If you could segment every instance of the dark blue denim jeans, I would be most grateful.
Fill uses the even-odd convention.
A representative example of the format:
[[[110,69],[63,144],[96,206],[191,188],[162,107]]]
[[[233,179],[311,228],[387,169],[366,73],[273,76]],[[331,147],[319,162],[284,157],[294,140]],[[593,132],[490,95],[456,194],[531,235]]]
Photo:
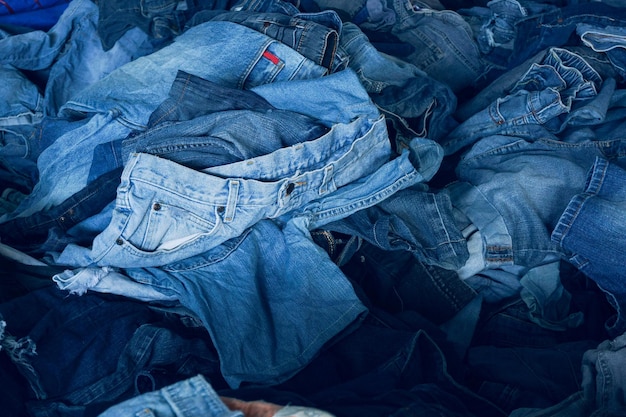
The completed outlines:
[[[31,416],[68,416],[59,410],[72,410],[72,416],[84,416],[86,407],[94,404],[116,402],[170,383],[175,380],[201,371],[214,378],[219,387],[219,374],[213,375],[218,368],[214,349],[206,332],[202,327],[185,326],[181,316],[151,309],[148,304],[135,302],[119,297],[89,293],[79,297],[67,297],[67,293],[54,286],[47,286],[32,291],[22,296],[0,304],[0,316],[6,325],[2,337],[3,355],[8,354],[21,377],[19,383],[28,390],[27,406]],[[2,380],[3,385],[13,382]]]

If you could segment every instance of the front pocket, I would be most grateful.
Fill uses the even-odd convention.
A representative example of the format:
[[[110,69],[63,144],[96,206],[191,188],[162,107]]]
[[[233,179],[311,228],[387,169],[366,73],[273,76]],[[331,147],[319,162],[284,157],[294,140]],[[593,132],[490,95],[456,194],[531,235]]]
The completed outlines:
[[[149,207],[133,229],[127,236],[122,236],[125,240],[139,250],[144,252],[171,251],[188,243],[203,235],[209,235],[214,232],[219,222],[219,207],[207,206],[206,215],[201,216],[179,205],[161,201],[152,201]]]

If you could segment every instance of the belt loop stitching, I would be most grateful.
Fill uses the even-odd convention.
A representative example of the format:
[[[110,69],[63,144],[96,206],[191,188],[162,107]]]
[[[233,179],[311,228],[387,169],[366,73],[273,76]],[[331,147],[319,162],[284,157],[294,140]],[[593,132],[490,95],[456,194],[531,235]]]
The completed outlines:
[[[229,222],[233,221],[236,207],[237,205],[238,195],[240,184],[239,180],[229,180],[229,190],[227,202],[223,220],[225,222]]]

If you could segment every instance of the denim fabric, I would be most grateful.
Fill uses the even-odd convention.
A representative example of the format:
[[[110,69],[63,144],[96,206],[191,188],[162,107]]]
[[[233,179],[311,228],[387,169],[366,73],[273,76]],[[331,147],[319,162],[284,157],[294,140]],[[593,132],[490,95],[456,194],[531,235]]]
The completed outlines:
[[[439,344],[425,332],[420,329],[385,362],[370,371],[342,384],[336,385],[308,396],[317,406],[338,416],[375,416],[380,415],[403,416],[420,415],[471,416],[494,417],[506,415],[504,411],[492,403],[477,395],[456,380],[449,358]]]
[[[33,133],[34,125],[40,122],[43,116],[43,98],[36,85],[32,82],[20,71],[9,65],[2,65],[0,69],[0,76],[3,80],[0,90],[1,97],[12,97],[12,100],[4,100],[0,105],[0,135],[1,139],[0,156],[12,166],[16,164],[15,160],[24,159],[30,161],[31,169],[36,169],[34,164],[39,151],[35,143],[29,141],[29,136]],[[29,176],[36,178],[36,172]]]
[[[167,43],[183,32],[188,21],[197,13],[203,10],[227,10],[230,0],[214,0],[208,1],[186,0],[182,1],[174,0],[119,0],[115,1],[98,2],[99,15],[98,20],[98,34],[105,50],[108,50],[132,28],[138,28],[151,37],[157,39],[162,42]]]
[[[417,261],[453,270],[461,268],[468,257],[467,244],[457,225],[453,215],[451,202],[445,190],[438,193],[426,191],[417,187],[413,187],[398,192],[375,206],[355,213],[344,219],[325,225],[326,229],[346,234],[358,236],[386,251],[406,251],[411,253]]]
[[[358,26],[350,23],[344,23],[340,39],[340,48],[349,58],[349,65],[356,73],[372,99],[394,128],[390,133],[396,149],[401,151],[415,137],[426,137],[433,140],[438,140],[450,131],[456,125],[451,115],[456,105],[456,97],[447,86],[436,81],[413,65],[378,52]]]
[[[277,13],[260,12],[255,10],[248,10],[242,4],[236,11],[226,12],[209,12],[199,13],[190,21],[190,25],[196,25],[206,21],[228,21],[248,27],[273,38],[288,46],[316,64],[326,68],[330,71],[342,64],[336,55],[337,47],[342,26],[338,16],[334,12],[326,11],[315,14],[309,14],[299,13],[292,15]]]
[[[0,306],[6,327],[2,344],[9,343],[7,352],[21,372],[30,392],[26,405],[29,416],[41,417],[88,416],[87,408],[101,404],[110,405],[201,372],[216,378],[216,382],[223,383],[219,376],[217,357],[206,331],[201,327],[188,327],[180,317],[156,312],[147,305],[123,299],[91,294],[80,297],[69,297],[54,287],[44,287]]]
[[[456,93],[467,87],[471,86],[485,71],[484,65],[470,26],[458,13],[450,10],[444,10],[440,11],[422,7],[409,1],[393,0],[392,7],[396,15],[396,20],[391,31],[400,41],[411,46],[412,52],[400,58],[412,63],[433,78],[446,84]]]
[[[434,324],[440,325],[459,313],[477,294],[460,279],[455,272],[422,263],[408,250],[383,250],[368,242],[363,242],[341,269],[367,296],[370,303],[390,313],[416,311]]]
[[[570,313],[572,306],[571,302],[572,296],[561,283],[559,267],[560,261],[550,263],[532,268],[519,280],[522,287],[520,296],[528,306],[530,311],[530,320],[545,328],[559,330],[564,330],[581,325],[584,319],[582,312],[576,312]]]
[[[54,0],[52,1],[45,1],[41,2],[37,1],[31,2],[27,5],[22,2],[15,7],[14,2],[11,2],[11,8],[12,12],[0,16],[0,25],[7,25],[11,26],[24,27],[35,30],[47,30],[54,26],[58,21],[67,8],[70,0]],[[43,8],[36,7],[42,4],[46,7]],[[1,10],[8,11],[4,6]],[[13,12],[19,9],[18,13]]]
[[[582,379],[579,390],[555,405],[543,408],[525,408],[516,410],[510,414],[510,417],[553,417],[620,416],[626,412],[626,401],[623,388],[626,383],[623,367],[626,342],[624,334],[613,339],[604,341],[598,345],[587,350],[582,357]]]
[[[178,297],[181,304],[198,316],[209,331],[220,356],[222,374],[231,386],[236,387],[245,382],[268,384],[282,382],[307,364],[327,342],[356,320],[364,312],[364,308],[342,273],[312,241],[309,236],[301,232],[282,230],[272,221],[267,220],[259,222],[244,234],[202,254],[160,267],[150,268],[128,268],[123,271],[133,280],[167,294],[174,292]]]
[[[615,25],[600,27],[590,24],[579,24],[576,29],[577,33],[585,45],[598,52],[605,53],[608,57],[621,76],[621,80],[626,79],[626,31],[622,26]]]
[[[252,91],[236,89],[224,86],[183,71],[178,71],[169,91],[168,96],[155,110],[151,115],[147,125],[148,129],[153,128],[162,123],[187,121],[210,113],[228,110],[245,110],[268,111],[275,108],[262,97]],[[135,135],[131,135],[126,141],[132,142]],[[214,94],[216,99],[211,98]]]
[[[535,2],[511,0],[496,0],[487,2],[483,5],[460,10],[458,11],[470,25],[475,35],[476,41],[482,57],[489,69],[481,83],[487,83],[494,75],[503,73],[510,69],[501,66],[515,54],[517,49],[525,46],[516,44],[518,26],[523,20],[558,10],[558,6],[544,2]]]
[[[619,216],[623,209],[626,195],[623,184],[626,176],[623,166],[598,157],[590,169],[584,187],[571,198],[552,234],[552,239],[567,255],[569,261],[596,282],[603,291],[605,291],[610,302],[616,310],[616,317],[607,324],[609,332],[614,336],[622,334],[626,329],[626,323],[623,313],[626,300],[626,288],[621,282],[624,275],[620,260],[625,251],[622,242],[624,220]]]
[[[537,13],[519,21],[516,27],[515,45],[509,54],[503,53],[500,59],[496,59],[496,55],[492,53],[491,60],[494,64],[507,68],[514,67],[537,53],[549,47],[561,47],[571,42],[571,36],[575,34],[578,25],[587,24],[600,28],[615,26],[623,26],[626,19],[626,9],[599,2],[575,2],[544,13]]]
[[[86,187],[55,207],[35,213],[27,217],[19,217],[0,224],[0,233],[3,242],[28,253],[42,255],[44,249],[60,251],[64,248],[57,245],[46,244],[46,240],[53,234],[60,236],[67,236],[67,232],[78,224],[99,212],[115,199],[115,195],[122,169],[117,169],[103,175],[90,183]],[[73,237],[84,243],[88,243],[93,236],[84,235]],[[72,240],[67,239],[65,245]]]
[[[305,365],[328,340],[354,321],[364,310],[342,272],[312,240],[308,231],[383,200],[395,192],[424,178],[408,160],[409,154],[405,153],[369,176],[339,190],[323,201],[313,202],[292,216],[283,216],[276,221],[260,220],[238,237],[229,240],[209,251],[195,256],[180,256],[181,260],[161,267],[134,269],[140,263],[147,263],[143,258],[125,271],[135,281],[152,286],[166,296],[177,294],[183,304],[201,318],[211,333],[222,359],[222,372],[231,385],[236,386],[242,382],[270,383],[283,380]],[[98,269],[90,272],[89,268],[74,275],[71,271],[54,279],[59,283],[75,291],[90,289],[98,291],[98,285],[89,278],[98,274]],[[425,160],[438,152],[433,141],[414,149]],[[224,280],[218,287],[204,284],[206,276]],[[243,346],[250,350],[243,360],[241,350],[233,351],[231,346]],[[251,346],[245,342],[250,338],[247,332],[253,332],[258,343]],[[277,284],[273,280],[287,278],[289,284]],[[237,318],[236,325],[223,327],[223,322],[229,322]],[[302,306],[309,304],[312,299],[314,308],[304,311]],[[216,288],[224,288],[224,295],[216,297]],[[254,277],[249,281],[240,281],[239,276]],[[429,173],[432,164],[419,167]],[[248,290],[241,286],[245,282],[253,287]],[[292,346],[287,346],[285,340],[297,342]],[[263,320],[259,319],[259,312],[265,312]],[[218,307],[209,307],[214,303],[223,303]],[[248,314],[244,315],[243,305],[248,308]],[[161,258],[161,266],[164,258],[160,253],[155,259]],[[322,315],[318,305],[325,305]],[[302,314],[296,318],[292,317],[296,311]],[[269,292],[260,292],[261,288],[267,288]],[[282,296],[284,290],[291,295]],[[285,319],[291,324],[282,325]],[[292,303],[298,307],[288,308]],[[233,328],[243,333],[234,333]],[[276,351],[277,343],[282,347]],[[259,332],[260,325],[265,329]]]
[[[296,6],[297,0],[295,2],[291,0],[238,0],[231,8],[232,11],[251,11],[263,13],[278,13],[292,16],[298,14],[300,10]],[[318,13],[320,10],[316,10]]]
[[[126,417],[130,415],[136,416],[155,417],[243,417],[243,413],[239,411],[230,411],[220,398],[211,385],[201,374],[165,387],[157,391],[149,392],[125,401],[108,409],[97,417]]]
[[[582,377],[580,365],[584,353],[598,343],[587,339],[546,347],[537,348],[515,347],[474,346],[469,349],[467,360],[469,368],[468,373],[472,375],[472,385],[475,392],[482,397],[491,401],[508,412],[523,407],[547,407],[559,402],[570,395],[578,391]]]
[[[149,123],[153,126],[140,135],[132,135],[123,142],[122,159],[127,160],[132,152],[149,153],[197,170],[228,164],[264,155],[279,149],[315,139],[328,132],[328,128],[313,118],[294,112],[277,109],[258,95],[252,91],[227,88],[187,73],[179,72],[170,92],[170,96],[152,115]],[[249,134],[248,126],[256,126],[255,135]]]
[[[42,400],[75,391],[112,371],[105,365],[114,363],[127,339],[135,332],[137,324],[149,319],[151,315],[148,306],[126,301],[112,302],[98,295],[68,299],[67,294],[54,287],[45,286],[22,296],[0,304],[0,313],[6,323],[6,331],[3,345],[24,378],[31,390],[31,399]],[[15,342],[10,348],[4,344],[9,333]],[[100,361],[102,366],[92,366]],[[102,340],[109,340],[106,344],[102,345]]]
[[[325,343],[342,331],[363,312],[363,307],[342,272],[312,240],[307,229],[315,228],[381,201],[401,189],[423,179],[405,153],[362,181],[347,186],[323,202],[313,202],[298,215],[282,217],[276,221],[260,220],[238,237],[229,240],[207,252],[159,267],[139,269],[132,267],[124,270],[134,281],[151,286],[166,296],[177,295],[183,305],[200,317],[209,330],[220,354],[223,375],[232,387],[244,382],[275,383],[291,376],[308,363]],[[71,271],[53,278],[63,287],[79,292],[89,289],[98,291],[98,283],[91,280],[101,269],[81,269],[77,275]],[[208,276],[220,280],[220,286],[205,283]],[[432,153],[434,143],[430,141],[421,152]],[[107,290],[123,288],[107,282]],[[251,337],[258,342],[253,345],[246,343]],[[225,291],[221,296],[216,296],[218,287]],[[235,324],[225,327],[223,323],[235,320]],[[240,280],[241,276],[254,277],[250,280]],[[313,300],[312,308],[304,310],[302,306],[310,305]],[[247,282],[252,287],[247,289],[242,285]],[[237,351],[232,351],[232,346],[239,346]],[[286,340],[295,342],[288,346]],[[213,303],[219,303],[219,307],[213,307]],[[248,313],[244,315],[244,305]]]
[[[322,94],[318,102],[312,94],[310,102],[289,104],[306,114],[309,107],[315,110],[322,104],[326,106],[324,118],[338,114],[336,123],[328,133],[314,140],[283,148],[259,157],[197,171],[148,154],[133,154],[123,172],[115,209],[110,226],[94,239],[91,254],[80,248],[68,247],[57,261],[67,265],[88,266],[95,262],[102,266],[157,266],[201,253],[239,234],[261,218],[276,218],[284,214],[301,209],[309,202],[318,200],[322,206],[329,204],[336,192],[382,167],[392,155],[385,127],[365,93],[352,87],[359,84],[354,74],[344,72],[318,80],[272,84],[281,97],[292,97],[291,91]],[[336,103],[332,101],[334,88],[353,90],[350,100],[338,94]],[[342,103],[355,105],[350,111],[339,112]],[[357,118],[348,124],[339,123],[355,114]],[[404,172],[416,169],[406,165]],[[329,94],[324,94],[327,84]]]
[[[564,49],[553,48],[545,56],[540,63],[532,65],[516,84],[502,96],[498,98],[486,108],[477,113],[461,124],[441,142],[448,156],[474,143],[477,139],[507,131],[514,131],[524,125],[541,125],[553,133],[560,133],[568,123],[576,125],[584,124],[583,120],[577,121],[573,120],[578,113],[582,119],[591,117],[594,122],[598,119],[585,113],[583,106],[598,95],[603,81],[593,67],[580,56]]]
[[[138,31],[134,31],[124,38],[123,46],[119,45],[109,52],[104,52],[96,32],[97,6],[89,0],[77,0],[70,3],[57,23],[47,32],[39,30],[11,36],[0,40],[0,54],[5,64],[10,64],[19,69],[33,71],[50,70],[46,77],[44,97],[44,111],[46,115],[56,115],[62,105],[69,99],[88,86],[96,82],[115,69],[137,57],[151,51],[145,44],[146,36]],[[66,75],[72,73],[71,78]]]
[[[556,244],[550,241],[550,237],[570,199],[577,194],[587,179],[587,173],[597,157],[620,158],[624,151],[624,141],[583,141],[576,143],[561,142],[531,129],[526,135],[512,136],[496,135],[482,139],[465,155],[459,164],[457,172],[461,181],[450,186],[452,204],[466,214],[481,232],[484,244],[485,267],[495,267],[514,263],[521,266],[532,267],[562,256]]]
[[[70,118],[79,114],[92,115],[88,123],[61,136],[39,156],[40,180],[32,194],[14,216],[28,215],[60,203],[86,185],[88,176],[98,176],[92,170],[92,159],[78,156],[92,155],[95,148],[101,144],[121,140],[136,130],[143,130],[151,114],[165,98],[179,69],[227,86],[241,88],[251,88],[264,83],[302,78],[317,78],[325,73],[325,69],[316,65],[291,49],[258,32],[230,22],[209,22],[190,29],[180,36],[175,43],[149,55],[141,57],[119,68],[108,76],[88,87],[63,106],[61,116]],[[113,170],[116,166],[100,166],[100,174]],[[223,51],[237,51],[236,60],[234,55],[228,58],[223,56]],[[148,80],[143,74],[151,74]]]

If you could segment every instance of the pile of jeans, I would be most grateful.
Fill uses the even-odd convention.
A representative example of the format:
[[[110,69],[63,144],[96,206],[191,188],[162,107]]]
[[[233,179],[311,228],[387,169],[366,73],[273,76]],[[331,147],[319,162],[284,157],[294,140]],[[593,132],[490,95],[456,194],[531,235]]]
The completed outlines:
[[[23,2],[0,16],[0,182],[0,363],[0,401],[10,416],[83,417],[136,412],[137,404],[176,404],[176,417],[216,414],[215,395],[317,408],[338,416],[617,416],[626,413],[626,316],[626,143],[621,132],[626,122],[626,9],[616,1],[502,0],[462,2],[438,0],[219,0],[111,1]]]

